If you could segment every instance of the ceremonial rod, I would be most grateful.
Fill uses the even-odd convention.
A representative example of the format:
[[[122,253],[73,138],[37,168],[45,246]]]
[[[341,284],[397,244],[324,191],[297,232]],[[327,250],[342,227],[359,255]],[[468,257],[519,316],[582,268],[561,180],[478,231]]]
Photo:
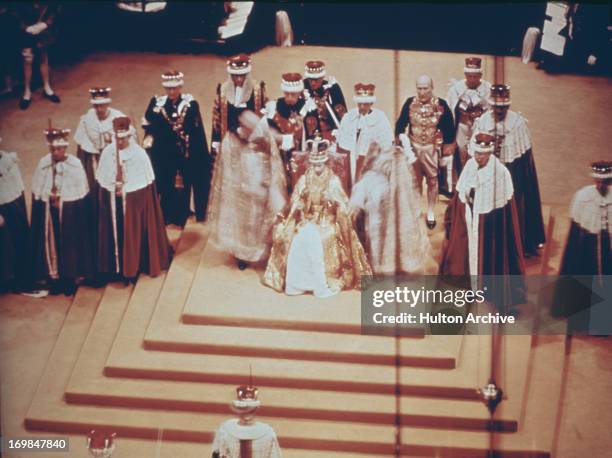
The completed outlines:
[[[499,363],[502,344],[502,333],[499,332],[498,324],[492,324],[491,333],[490,376],[486,386],[480,390],[481,397],[488,409],[490,415],[488,424],[489,438],[489,444],[487,457],[492,458],[497,457],[496,446],[496,433],[499,428],[494,419],[496,409],[503,398],[503,392],[499,384]],[[499,55],[494,55],[494,84],[504,84],[505,80],[505,72],[504,57]],[[501,151],[501,145],[499,145],[499,131],[496,121],[494,132],[496,151],[495,152],[497,156]],[[505,303],[506,296],[504,293],[502,299]],[[496,187],[494,187],[494,192],[496,191]]]
[[[401,429],[401,360],[400,352],[401,350],[401,339],[398,326],[396,322],[395,329],[395,421],[396,430],[395,435],[395,452],[394,456],[397,458],[401,457],[402,436]],[[394,119],[397,119],[399,111],[399,84],[400,80],[399,75],[399,52],[396,48],[394,52],[393,66],[394,80]],[[399,223],[398,218],[395,218],[395,231],[396,237],[399,237]],[[401,265],[399,261],[399,250],[395,249],[395,266]],[[396,195],[395,202],[396,207],[395,211],[399,214],[398,199]],[[396,315],[399,311],[399,304],[396,302]],[[396,246],[399,246],[399,240],[396,240]]]

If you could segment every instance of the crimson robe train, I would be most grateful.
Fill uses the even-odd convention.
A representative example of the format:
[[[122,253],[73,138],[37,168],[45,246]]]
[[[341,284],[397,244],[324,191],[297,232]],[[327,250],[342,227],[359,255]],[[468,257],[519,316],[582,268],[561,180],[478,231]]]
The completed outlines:
[[[119,152],[123,176],[123,186],[120,195],[116,194],[117,162],[117,154],[115,142],[107,146],[102,153],[96,177],[100,187],[99,215],[98,222],[99,243],[97,251],[99,272],[109,274],[120,274],[127,278],[136,277],[140,271],[155,277],[170,266],[171,252],[166,233],[162,214],[155,186],[153,169],[145,150],[136,144],[132,138],[128,147]]]
[[[513,279],[511,292],[501,294],[506,305],[525,303],[525,297],[521,279],[525,271],[523,253],[519,231],[518,218],[514,198],[514,190],[509,170],[492,154],[487,164],[480,169],[473,158],[468,160],[457,184],[457,192],[450,202],[445,215],[446,241],[440,268],[440,274],[455,276],[510,276],[518,276],[518,285]]]
[[[32,185],[31,231],[31,248],[33,275],[34,280],[43,280],[74,279],[91,276],[94,268],[92,254],[91,226],[93,221],[88,193],[87,179],[82,165],[78,158],[69,154],[66,159],[60,162],[52,161],[51,154],[47,154],[39,162],[34,174]],[[52,197],[55,190],[57,198]]]
[[[0,285],[6,286],[10,283],[19,288],[26,286],[29,269],[29,228],[24,191],[24,187],[18,165],[18,159],[16,153],[11,153],[0,151],[0,215],[4,221],[0,226],[0,250],[2,254],[0,258]]]
[[[496,148],[496,154],[510,172],[514,187],[514,198],[516,203],[521,239],[525,255],[537,255],[538,245],[545,243],[545,234],[537,174],[532,149],[531,138],[526,120],[519,114],[510,110],[504,121],[496,122],[490,110],[477,119],[474,125],[472,140],[479,133],[487,133],[496,137],[500,143]],[[471,155],[473,153],[473,143],[469,145]]]

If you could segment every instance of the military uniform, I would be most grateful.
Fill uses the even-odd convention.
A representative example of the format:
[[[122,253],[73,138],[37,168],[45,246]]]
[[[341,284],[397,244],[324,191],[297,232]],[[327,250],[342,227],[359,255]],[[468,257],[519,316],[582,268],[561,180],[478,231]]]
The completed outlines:
[[[280,148],[287,177],[289,192],[292,188],[291,177],[292,179],[291,159],[294,151],[299,151],[303,150],[307,136],[305,125],[305,118],[313,119],[316,118],[316,107],[312,99],[307,100],[301,95],[293,106],[288,104],[284,97],[268,102],[265,109],[266,119],[268,126],[278,132],[281,136]],[[298,73],[288,73],[282,75],[281,90],[287,93],[303,93],[304,87],[301,75]]]
[[[204,127],[198,103],[191,94],[183,93],[176,100],[172,100],[166,95],[153,97],[148,105],[144,118],[143,125],[146,135],[144,144],[150,155],[166,224],[184,225],[190,213],[190,200],[193,192],[197,220],[202,222],[205,218],[210,186],[212,163],[212,157],[209,153]],[[169,72],[162,75],[164,87],[183,87],[183,74],[179,72]]]
[[[331,141],[335,141],[334,134],[336,130],[340,127],[340,123],[347,110],[345,99],[342,90],[340,86],[333,76],[323,79],[321,86],[315,89],[312,83],[312,79],[318,79],[325,78],[326,72],[324,63],[320,61],[310,61],[305,64],[304,83],[304,93],[306,98],[314,100],[316,107],[316,111],[305,117],[305,121],[306,135],[307,139],[313,139],[317,131],[324,138]]]
[[[243,86],[236,86],[231,78],[224,82],[217,85],[216,96],[213,109],[213,115],[212,146],[214,150],[218,150],[221,143],[228,132],[235,134],[239,126],[239,115],[246,110],[254,111],[259,116],[267,101],[265,83],[261,81],[253,80],[249,74],[251,69],[250,58],[245,55],[238,55],[228,61],[228,75],[245,75]]]
[[[432,204],[436,200],[438,193],[438,168],[442,145],[454,143],[455,131],[453,117],[449,107],[445,100],[434,96],[428,102],[423,103],[416,97],[409,97],[403,106],[395,127],[395,135],[400,138],[405,148],[411,148],[418,159],[414,164],[414,168],[418,187],[422,190],[422,179],[426,178],[427,184],[428,203]]]

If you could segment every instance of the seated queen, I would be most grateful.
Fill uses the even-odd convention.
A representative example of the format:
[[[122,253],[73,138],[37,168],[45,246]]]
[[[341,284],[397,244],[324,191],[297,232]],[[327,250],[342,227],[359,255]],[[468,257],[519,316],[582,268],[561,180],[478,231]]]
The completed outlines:
[[[330,142],[318,137],[306,143],[309,155],[309,166],[305,173],[299,178],[292,194],[288,213],[275,224],[273,231],[273,242],[272,249],[263,280],[264,284],[280,292],[284,292],[289,295],[297,295],[311,292],[317,297],[330,297],[345,289],[352,289],[359,286],[362,275],[371,275],[371,270],[362,246],[352,225],[349,213],[349,200],[344,191],[340,180],[326,164]]]

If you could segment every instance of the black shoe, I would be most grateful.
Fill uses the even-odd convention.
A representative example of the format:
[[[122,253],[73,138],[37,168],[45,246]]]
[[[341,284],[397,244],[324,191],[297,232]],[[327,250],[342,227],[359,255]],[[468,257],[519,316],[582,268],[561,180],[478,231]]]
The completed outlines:
[[[125,287],[136,284],[138,276],[135,277],[123,277],[123,283]]]
[[[237,261],[238,267],[240,270],[244,270],[248,267],[248,263],[242,260],[238,259]]]
[[[437,223],[435,222],[437,221],[433,220],[426,219],[426,225],[430,230],[435,228]]]
[[[49,289],[49,295],[54,296],[56,296],[64,293],[64,289],[62,284],[58,281],[54,281],[51,285]]]
[[[44,90],[43,93],[43,98],[45,98],[53,103],[60,103],[61,101],[59,97],[54,93],[52,94],[47,94]]]
[[[29,107],[31,103],[31,99],[20,98],[19,107],[21,110],[25,110]]]
[[[63,292],[65,296],[74,296],[76,293],[78,286],[73,282],[69,282],[64,286],[64,290]]]
[[[438,193],[444,196],[449,199],[453,197],[454,193],[455,192],[450,191],[447,189],[440,189]]]

